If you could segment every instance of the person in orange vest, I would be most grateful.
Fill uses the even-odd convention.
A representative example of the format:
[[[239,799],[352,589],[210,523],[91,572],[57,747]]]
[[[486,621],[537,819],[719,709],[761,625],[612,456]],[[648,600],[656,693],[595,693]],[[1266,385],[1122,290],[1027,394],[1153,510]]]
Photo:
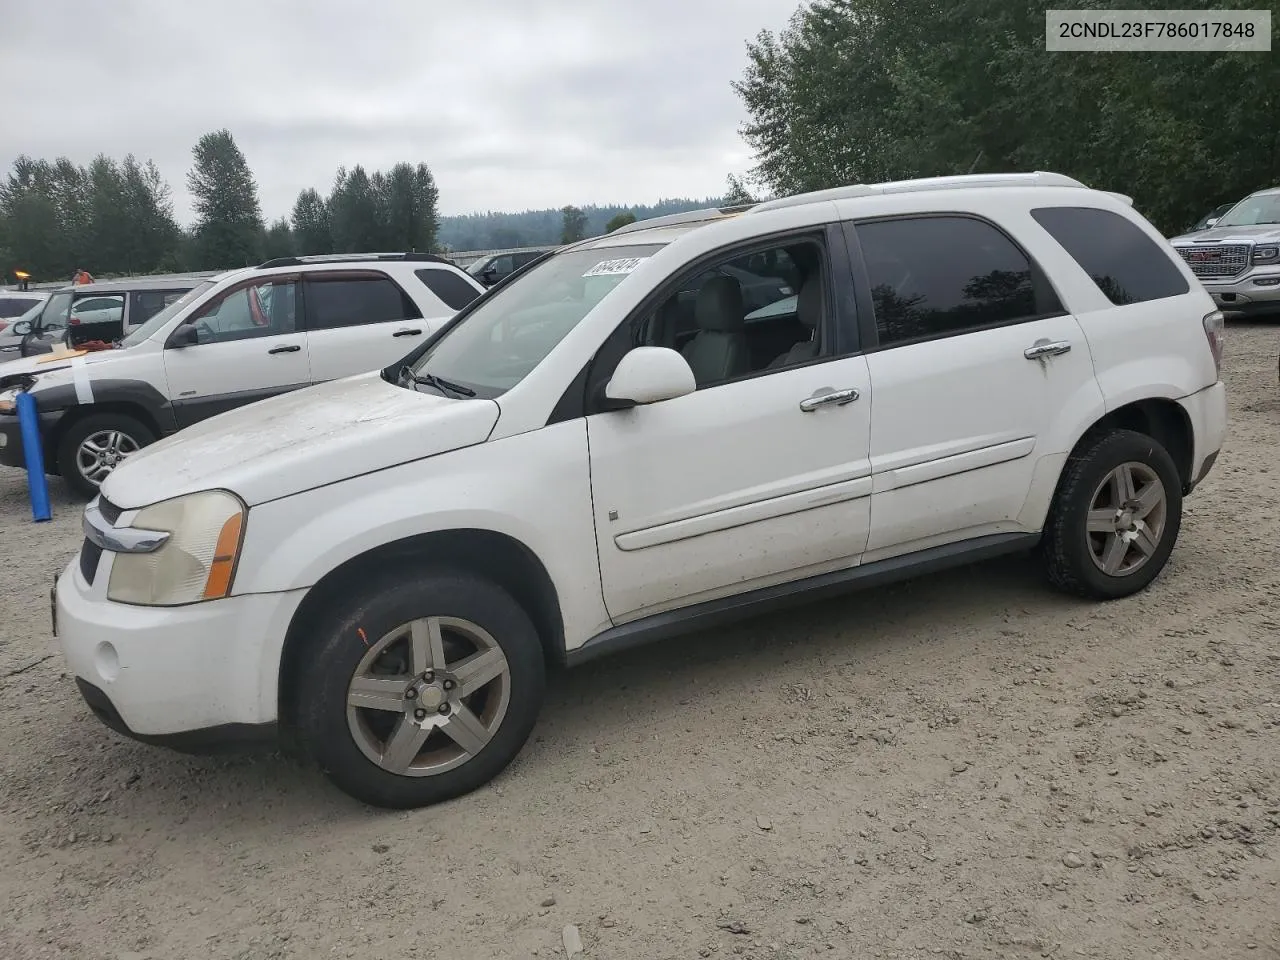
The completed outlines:
[[[92,284],[93,280],[92,276],[85,270],[81,268],[77,268],[73,276],[72,285]]]

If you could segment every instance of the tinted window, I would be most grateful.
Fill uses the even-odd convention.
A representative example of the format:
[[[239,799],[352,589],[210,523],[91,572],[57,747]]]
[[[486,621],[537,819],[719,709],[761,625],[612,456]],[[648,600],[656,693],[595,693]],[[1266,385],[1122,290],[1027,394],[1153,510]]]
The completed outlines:
[[[1003,233],[985,222],[965,217],[927,217],[862,224],[856,227],[869,275],[881,345],[959,334],[975,329],[1005,324],[1062,309],[1048,289],[1037,290],[1037,282],[1027,257]]]
[[[43,301],[36,299],[10,298],[0,298],[0,318],[5,319],[19,317],[36,305]]]
[[[197,312],[192,321],[197,331],[198,343],[223,342],[285,334],[296,331],[296,281],[289,279],[263,281],[234,289]]]
[[[421,312],[390,278],[383,276],[331,276],[307,276],[306,299],[308,329],[319,330],[420,318]]]
[[[426,268],[417,270],[415,274],[427,288],[449,308],[456,311],[465,306],[480,294],[472,285],[451,270]]]
[[[1169,256],[1140,229],[1126,218],[1108,211],[1090,208],[1053,207],[1033,210],[1032,215],[1090,276],[1112,303],[1122,305],[1181,295],[1189,291],[1188,283]]]
[[[186,290],[148,290],[130,292],[129,322],[131,326],[136,326],[145,322],[165,308],[183,296]]]

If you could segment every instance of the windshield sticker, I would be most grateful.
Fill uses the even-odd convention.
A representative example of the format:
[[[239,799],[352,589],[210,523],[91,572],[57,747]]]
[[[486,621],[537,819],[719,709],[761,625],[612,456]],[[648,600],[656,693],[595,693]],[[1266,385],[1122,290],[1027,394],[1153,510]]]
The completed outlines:
[[[586,272],[582,277],[587,277],[611,275],[626,275],[631,273],[649,257],[632,258],[608,260],[598,263]]]

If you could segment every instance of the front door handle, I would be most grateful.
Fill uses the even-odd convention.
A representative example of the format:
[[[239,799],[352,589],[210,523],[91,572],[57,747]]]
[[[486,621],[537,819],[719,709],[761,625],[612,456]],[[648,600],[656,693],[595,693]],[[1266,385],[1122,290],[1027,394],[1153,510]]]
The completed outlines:
[[[268,354],[278,354],[296,352],[300,351],[301,347],[295,344],[293,345],[284,345],[275,347],[268,350]]]
[[[421,335],[422,331],[423,330],[415,328],[413,329],[403,329],[395,331],[392,335],[393,337],[414,336]]]
[[[1024,351],[1024,357],[1030,360],[1039,360],[1064,354],[1071,350],[1071,342],[1063,341],[1049,341],[1043,338]]]
[[[812,412],[823,406],[830,405],[842,406],[857,400],[861,393],[855,388],[836,390],[829,388],[822,388],[809,397],[801,401],[799,405],[802,412]]]

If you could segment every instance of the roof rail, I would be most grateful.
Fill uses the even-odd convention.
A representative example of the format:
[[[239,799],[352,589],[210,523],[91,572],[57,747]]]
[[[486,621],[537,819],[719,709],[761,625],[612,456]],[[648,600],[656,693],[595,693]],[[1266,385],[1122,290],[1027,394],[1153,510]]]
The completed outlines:
[[[1028,173],[972,174],[945,176],[869,184],[856,184],[780,198],[755,205],[747,212],[754,213],[815,203],[868,196],[950,189],[1031,186],[1072,187],[1085,188],[1084,183],[1061,174],[1037,171]]]
[[[617,229],[602,236],[613,236],[657,227],[672,226],[711,221],[734,215],[748,209],[750,205],[738,205],[694,210],[637,221]]]
[[[258,265],[256,269],[264,269],[322,263],[331,263],[375,261],[429,262],[451,264],[446,258],[432,254],[413,252],[383,253],[371,252],[366,253],[332,254],[274,258]]]

